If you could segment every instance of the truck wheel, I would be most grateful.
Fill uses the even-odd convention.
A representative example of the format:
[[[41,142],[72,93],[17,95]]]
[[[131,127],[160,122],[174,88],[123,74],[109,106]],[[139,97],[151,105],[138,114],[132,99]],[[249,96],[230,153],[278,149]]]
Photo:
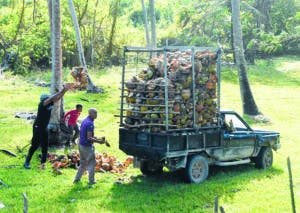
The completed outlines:
[[[149,176],[158,175],[162,173],[163,171],[163,165],[160,163],[155,162],[151,161],[141,161],[140,168],[140,170],[144,175]]]
[[[187,165],[185,169],[185,173],[186,181],[190,183],[198,183],[202,182],[207,178],[209,171],[208,161],[207,161],[206,157],[199,155],[193,155],[188,161]]]
[[[255,166],[260,169],[265,169],[271,167],[273,162],[273,156],[272,149],[269,147],[263,146],[265,147],[262,147],[257,157],[256,158],[255,162]]]

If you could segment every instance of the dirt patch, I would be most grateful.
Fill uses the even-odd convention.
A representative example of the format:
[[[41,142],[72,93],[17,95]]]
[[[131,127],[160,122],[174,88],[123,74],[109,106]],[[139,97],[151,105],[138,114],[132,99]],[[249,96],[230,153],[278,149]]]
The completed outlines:
[[[300,61],[296,61],[298,62],[287,62],[281,63],[283,64],[279,67],[278,68],[279,71],[284,72],[294,72],[299,71],[300,73]]]

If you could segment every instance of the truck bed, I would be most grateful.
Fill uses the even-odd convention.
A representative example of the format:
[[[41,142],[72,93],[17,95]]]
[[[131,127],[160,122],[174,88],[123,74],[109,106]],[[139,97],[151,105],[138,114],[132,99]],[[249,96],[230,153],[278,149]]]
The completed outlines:
[[[153,133],[137,131],[131,129],[121,128],[119,130],[119,148],[127,154],[130,155],[136,156],[143,159],[149,159],[159,161],[168,158],[187,155],[190,152],[197,152],[203,149],[210,147],[216,147],[220,146],[221,136],[221,132],[220,128],[212,128],[202,129],[195,131],[190,132],[162,133]]]

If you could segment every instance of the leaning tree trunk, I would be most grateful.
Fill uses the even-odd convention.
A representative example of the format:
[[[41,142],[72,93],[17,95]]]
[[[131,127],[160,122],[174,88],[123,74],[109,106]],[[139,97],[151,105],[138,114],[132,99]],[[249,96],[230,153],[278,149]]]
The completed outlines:
[[[145,6],[144,0],[141,0],[142,7],[143,11],[144,25],[146,37],[147,46],[149,49],[150,45],[150,39],[149,32],[148,21],[147,14],[147,10]]]
[[[155,8],[155,4],[154,0],[149,0],[150,13],[151,19],[151,44],[152,48],[156,48],[157,47],[156,34],[156,19]]]
[[[52,64],[52,71],[51,90],[51,94],[55,94],[62,89],[62,58],[61,35],[61,27],[60,4],[60,0],[49,0],[49,14],[51,18],[50,23],[51,27],[51,42]],[[48,126],[49,130],[49,145],[56,145],[60,144],[60,132],[61,134],[60,127],[61,116],[62,112],[61,109],[63,109],[62,104],[62,100],[58,100],[60,101],[55,102],[52,110],[51,115],[50,121]]]
[[[112,57],[113,47],[113,41],[115,34],[116,27],[118,14],[119,8],[120,0],[115,0],[115,3],[112,9],[113,22],[112,23],[111,30],[110,34],[109,39],[107,50],[107,56],[111,58]]]
[[[258,109],[253,96],[251,90],[247,74],[246,66],[246,62],[244,54],[243,43],[241,23],[240,12],[240,0],[231,0],[232,12],[232,20],[233,34],[234,50],[236,59],[236,63],[238,67],[238,72],[240,87],[241,96],[243,107],[243,112],[248,115],[255,116],[261,114]]]
[[[88,80],[87,91],[90,92],[97,92],[100,90],[95,85],[92,80],[88,72],[83,49],[82,42],[80,34],[80,30],[77,18],[75,11],[75,8],[72,0],[68,0],[69,7],[71,16],[73,21],[74,29],[75,29],[77,45],[78,48],[79,60],[80,61],[82,68],[83,66],[88,75]]]

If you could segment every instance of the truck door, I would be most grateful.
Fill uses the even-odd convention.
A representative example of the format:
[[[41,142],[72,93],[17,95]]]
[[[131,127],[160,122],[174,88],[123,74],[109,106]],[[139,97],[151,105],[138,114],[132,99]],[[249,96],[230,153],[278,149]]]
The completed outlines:
[[[224,113],[225,128],[223,140],[223,159],[221,160],[230,160],[242,158],[246,158],[252,156],[252,155],[254,151],[256,141],[256,137],[252,130],[249,126],[241,117],[234,113],[226,113],[225,115]]]

